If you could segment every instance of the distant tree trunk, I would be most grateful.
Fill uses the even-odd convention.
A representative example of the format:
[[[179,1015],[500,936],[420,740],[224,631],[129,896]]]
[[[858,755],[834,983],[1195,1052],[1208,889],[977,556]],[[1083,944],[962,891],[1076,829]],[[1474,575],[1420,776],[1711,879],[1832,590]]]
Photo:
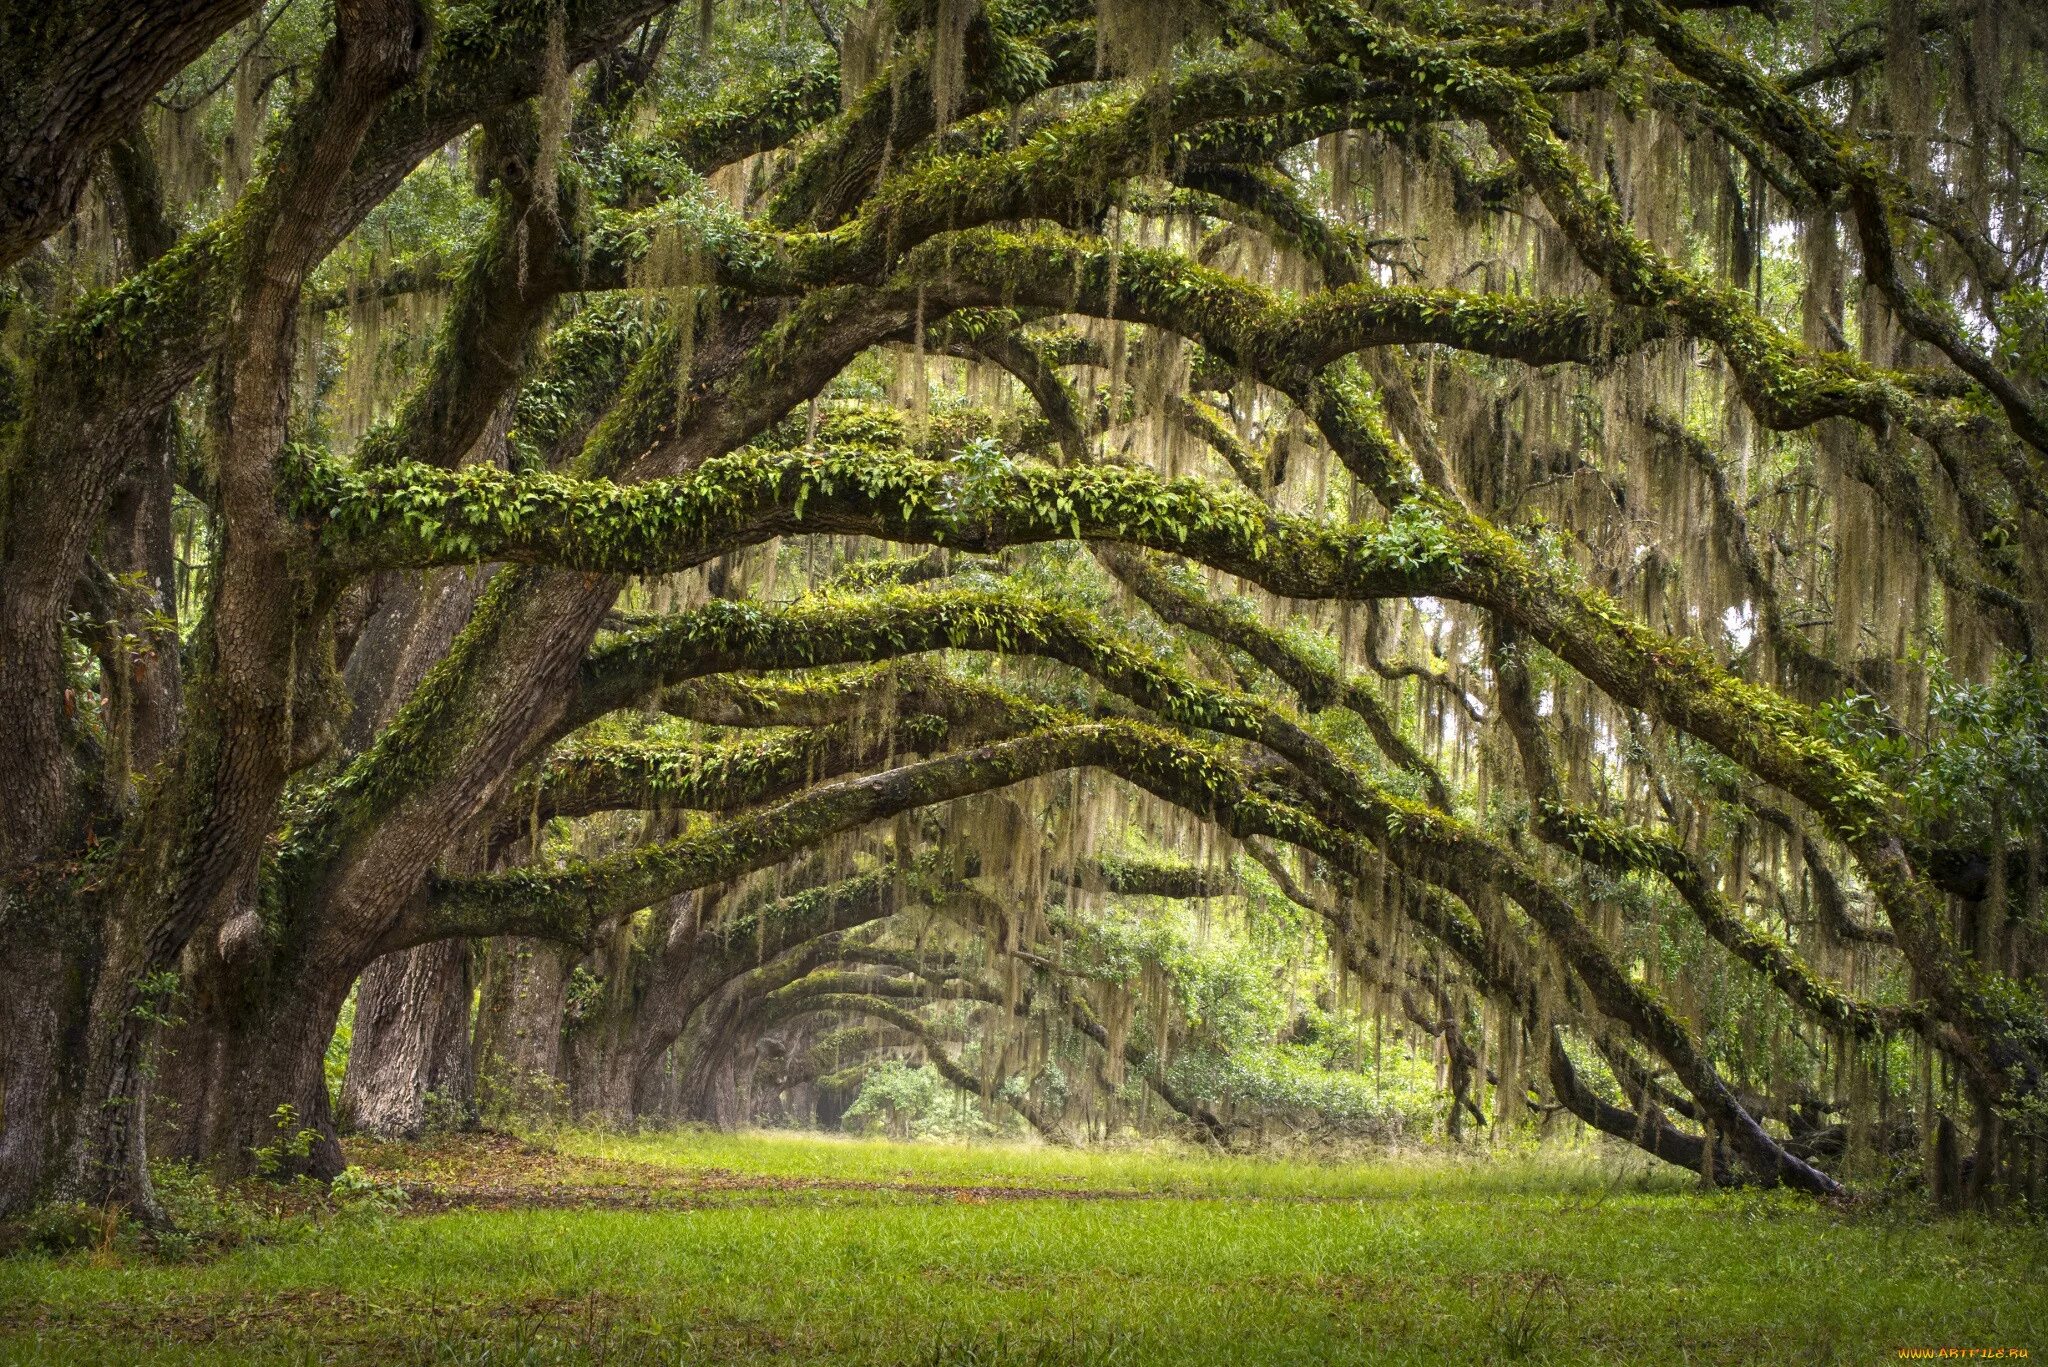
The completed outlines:
[[[729,1051],[712,1061],[708,1072],[700,1075],[694,1103],[697,1119],[722,1131],[733,1131],[742,1127],[746,1120],[744,1091],[741,1085],[740,1060],[737,1051]]]
[[[566,950],[539,940],[509,937],[487,942],[480,967],[481,990],[474,1035],[474,1055],[479,1107],[486,1118],[559,1113],[564,1082],[563,1029],[570,963]]]
[[[707,1124],[721,1130],[736,1130],[742,1122],[740,1089],[737,1070],[741,1033],[752,998],[743,990],[746,980],[737,981],[714,994],[695,1011],[684,1033],[682,1045],[683,1065],[678,1087],[682,1118]]]
[[[625,1125],[634,1118],[632,1029],[635,1017],[630,1010],[606,1011],[574,1025],[568,1032],[570,1108],[578,1120],[593,1120],[609,1125]]]
[[[818,1039],[816,1018],[806,1017],[793,1022],[780,1033],[779,1041],[783,1054],[783,1074],[780,1101],[785,1124],[798,1129],[820,1128],[819,1115],[823,1090],[819,1075],[820,1062],[815,1049]]]
[[[1937,1118],[1933,1131],[1932,1150],[1926,1166],[1931,1203],[1943,1212],[1953,1212],[1961,1209],[1963,1198],[1963,1182],[1956,1129],[1950,1117],[1942,1115]]]
[[[373,961],[358,982],[354,1035],[341,1095],[339,1118],[345,1128],[386,1138],[417,1137],[432,1123],[472,1123],[476,1107],[470,1022],[472,986],[469,945],[463,940],[432,942]]]
[[[657,909],[636,943],[616,939],[602,945],[586,963],[605,988],[566,1032],[571,1111],[576,1116],[618,1126],[674,1109],[663,1093],[670,1091],[661,1063],[694,1010],[694,991],[702,988],[689,973],[697,959],[701,895],[695,891],[668,900]]]
[[[836,1074],[819,1078],[813,1085],[814,1101],[813,1114],[816,1125],[820,1130],[836,1131],[841,1129],[844,1114],[857,1098],[860,1090],[859,1081]]]
[[[680,1063],[673,1049],[663,1052],[652,1067],[634,1081],[634,1118],[643,1123],[673,1125],[681,1120]]]
[[[793,1128],[806,1129],[817,1127],[818,1089],[814,1079],[806,1079],[790,1085],[784,1091],[782,1101],[786,1123]]]

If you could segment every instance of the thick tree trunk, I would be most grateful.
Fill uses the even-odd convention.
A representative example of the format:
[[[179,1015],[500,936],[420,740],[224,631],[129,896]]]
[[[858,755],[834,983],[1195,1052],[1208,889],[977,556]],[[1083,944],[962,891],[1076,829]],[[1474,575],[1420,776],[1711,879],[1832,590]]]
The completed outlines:
[[[543,941],[509,937],[486,942],[480,973],[480,997],[474,1035],[474,1054],[479,1110],[486,1119],[560,1116],[565,1111],[563,1029],[570,964],[568,951]]]
[[[640,1066],[628,1080],[631,1113],[635,1119],[673,1122],[689,1118],[684,1085],[687,1068],[687,1051],[676,1043],[683,1028],[679,1025],[660,1033],[666,1037],[666,1044],[653,1050],[651,1060]],[[647,1058],[645,1042],[638,1058]]]
[[[386,955],[372,963],[358,982],[354,1035],[339,1106],[342,1127],[384,1137],[417,1137],[432,1124],[473,1124],[477,1114],[471,1018],[472,958],[467,941],[439,941]],[[470,618],[487,573],[460,568],[420,574],[392,571],[378,577],[375,609],[350,653],[344,673],[352,709],[340,741],[345,754],[365,751]]]
[[[722,988],[703,1003],[690,1018],[681,1045],[683,1064],[678,1086],[682,1118],[729,1131],[739,1128],[743,1120],[738,1069],[742,1031],[752,999],[743,989],[745,979]]]
[[[468,942],[443,940],[385,956],[373,962],[358,981],[353,1039],[337,1117],[345,1128],[388,1138],[417,1137],[431,1125],[468,1124],[475,1118],[475,1094],[470,1025],[471,974]]]
[[[662,1052],[652,1067],[635,1080],[633,1095],[634,1119],[641,1124],[671,1126],[682,1120],[680,1080],[681,1065],[672,1048]]]
[[[238,1020],[222,1052],[223,1103],[214,1109],[207,1144],[212,1166],[227,1176],[257,1174],[280,1178],[304,1175],[326,1180],[340,1174],[344,1164],[324,1071],[325,1055],[349,986],[344,980],[302,993],[289,993]]]
[[[723,1131],[730,1132],[742,1128],[746,1121],[746,1099],[741,1083],[740,1050],[725,1052],[711,1061],[708,1069],[698,1074],[694,1091],[687,1094],[689,1107],[695,1113],[689,1117]]]
[[[110,954],[96,986],[89,1014],[85,1076],[77,1125],[73,1130],[60,1194],[95,1206],[122,1206],[151,1221],[160,1217],[149,1181],[146,1137],[147,1085],[153,1063],[148,1050],[157,1027],[145,1018],[146,1007],[139,986],[145,961],[132,944]]]
[[[188,992],[176,1005],[177,1024],[161,1033],[148,1098],[148,1154],[200,1164],[219,1175],[334,1176],[343,1164],[324,1071],[326,1052],[355,974],[345,967],[331,971],[302,964],[298,972],[266,976],[244,937],[250,932],[246,922],[221,933],[199,937],[187,959]]]
[[[416,74],[425,53],[426,21],[415,0],[343,0],[310,100],[324,100],[322,115],[282,148],[247,220],[250,244],[220,379],[215,415],[220,533],[211,598],[195,651],[209,682],[169,773],[145,806],[132,864],[121,875],[109,927],[107,963],[96,987],[84,1100],[69,1176],[70,1193],[92,1203],[128,1206],[147,1219],[159,1216],[149,1182],[144,1115],[156,1003],[190,936],[218,915],[233,923],[254,915],[262,857],[286,778],[328,742],[326,609],[305,578],[305,530],[288,517],[279,496],[279,463],[287,436],[299,300],[306,276],[326,250],[328,208],[370,124],[388,97]],[[274,1024],[274,1052],[245,1070],[230,1115],[274,1097],[325,1119],[329,1108],[320,1068],[326,1037],[311,1049],[312,1080],[304,1079],[306,1012],[332,1021],[343,994],[324,981],[310,1001],[294,1000]],[[266,1142],[238,1128],[223,1158]],[[334,1164],[339,1157],[330,1122],[322,1124]]]
[[[254,1154],[271,1150],[283,1169],[329,1176],[342,1166],[325,1080],[325,1055],[348,983],[358,980],[354,949],[335,935],[294,955],[269,949],[256,918],[243,913],[189,944],[182,965],[189,988],[187,1018],[170,1036],[149,1103],[151,1152],[205,1163],[221,1172],[240,1173],[260,1165]],[[364,969],[347,1086],[355,1125],[375,1134],[417,1134],[427,1123],[430,1093],[456,1115],[474,1118],[475,1098],[469,1013],[470,979],[466,941],[436,943],[384,957]],[[352,658],[349,680],[360,712],[388,713],[445,648],[473,605],[477,582],[458,570],[394,587],[371,624],[393,640],[378,659]],[[294,1059],[250,1061],[272,1029],[272,1049]],[[314,1008],[318,1019],[298,1022],[295,1000]],[[297,1153],[302,1130],[316,1135],[310,1152]],[[276,1109],[287,1104],[297,1120],[281,1127]],[[253,1093],[245,1084],[251,1075],[270,1079]],[[277,984],[297,977],[299,986],[281,991]]]
[[[240,998],[237,965],[245,969],[248,952],[256,946],[245,936],[252,924],[243,921],[225,935],[219,927],[206,927],[192,939],[181,959],[182,990],[172,1022],[159,1033],[147,1108],[148,1152],[156,1157],[194,1163],[209,1163],[208,1143],[217,1113],[236,1084],[227,1059],[235,1006]]]
[[[593,1018],[575,1023],[568,1032],[570,1112],[576,1119],[616,1126],[627,1125],[633,1118],[634,1055],[632,1041],[635,1014],[628,1008],[599,1014]]]
[[[47,1197],[61,1173],[61,1161],[75,1121],[84,1033],[94,959],[88,941],[73,944],[44,924],[14,925],[0,942],[0,1217],[18,1214]],[[32,908],[0,899],[0,922],[11,916],[28,922]]]

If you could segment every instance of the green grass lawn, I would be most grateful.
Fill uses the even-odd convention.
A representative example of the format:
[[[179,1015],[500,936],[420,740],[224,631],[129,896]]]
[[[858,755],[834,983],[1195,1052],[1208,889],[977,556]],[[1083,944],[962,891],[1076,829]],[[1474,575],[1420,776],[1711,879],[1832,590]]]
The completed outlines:
[[[1824,1209],[1788,1196],[1700,1196],[1683,1185],[1578,1157],[1464,1161],[1410,1159],[1343,1165],[1017,1148],[890,1144],[775,1135],[569,1136],[544,1153],[500,1140],[363,1148],[366,1167],[416,1186],[407,1214],[352,1214],[285,1223],[276,1236],[208,1259],[169,1265],[115,1249],[0,1261],[0,1363],[406,1362],[464,1364],[811,1362],[912,1363],[1190,1363],[1461,1362],[1772,1363],[1897,1361],[1900,1347],[2048,1349],[2048,1232],[2037,1225]]]

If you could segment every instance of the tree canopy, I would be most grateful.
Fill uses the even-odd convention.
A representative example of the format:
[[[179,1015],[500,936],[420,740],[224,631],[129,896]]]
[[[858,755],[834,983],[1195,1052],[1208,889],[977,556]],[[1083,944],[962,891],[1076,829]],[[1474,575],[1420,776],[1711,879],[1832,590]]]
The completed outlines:
[[[1567,1115],[1704,1177],[1834,1194],[1914,1175],[1944,1202],[1993,1202],[2038,1186],[2048,1145],[2048,682],[2036,654],[2048,621],[2048,22],[2015,0],[1612,0],[1492,6],[1464,0],[706,0],[266,0],[59,4],[0,19],[0,799],[0,1211],[60,1193],[152,1211],[150,1153],[278,1165],[331,1176],[343,1163],[323,1062],[344,1011],[355,1021],[344,1107],[358,1124],[416,1126],[448,1051],[495,1050],[502,1087],[564,1076],[577,1112],[741,1120],[762,1088],[895,1118],[923,1096],[904,1059],[1061,1142],[1140,1113],[1222,1143],[1259,1096],[1306,1114],[1364,1114],[1342,1040],[1403,1038],[1432,1058],[1446,1130]]]

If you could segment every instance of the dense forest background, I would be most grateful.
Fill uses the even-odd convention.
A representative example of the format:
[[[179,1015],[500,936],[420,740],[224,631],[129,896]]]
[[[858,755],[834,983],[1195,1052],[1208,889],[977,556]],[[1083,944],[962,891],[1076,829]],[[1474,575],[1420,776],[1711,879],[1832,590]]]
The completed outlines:
[[[1212,1145],[1600,1131],[1715,1183],[1926,1192],[1949,1206],[2037,1198],[2048,1151],[2048,680],[2036,658],[2048,611],[2048,20],[2021,0],[1552,3],[1062,0],[196,0],[52,4],[0,12],[0,1214],[58,1196],[152,1212],[151,1158],[331,1178],[351,1129],[381,1135],[538,1117],[1038,1134],[1059,1143],[1167,1132]]]

